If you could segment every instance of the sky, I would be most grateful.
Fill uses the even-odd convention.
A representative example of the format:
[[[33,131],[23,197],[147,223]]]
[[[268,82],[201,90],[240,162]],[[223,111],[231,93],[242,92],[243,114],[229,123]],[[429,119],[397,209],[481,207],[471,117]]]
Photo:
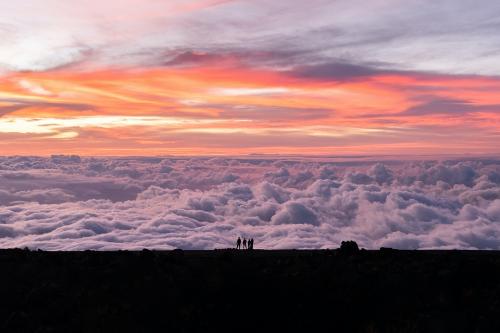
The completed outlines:
[[[48,0],[0,1],[0,155],[50,155],[56,153],[102,156],[147,155],[243,155],[247,154],[394,155],[498,155],[500,151],[500,1],[431,0],[309,0],[266,1],[260,0],[110,0],[104,1]]]

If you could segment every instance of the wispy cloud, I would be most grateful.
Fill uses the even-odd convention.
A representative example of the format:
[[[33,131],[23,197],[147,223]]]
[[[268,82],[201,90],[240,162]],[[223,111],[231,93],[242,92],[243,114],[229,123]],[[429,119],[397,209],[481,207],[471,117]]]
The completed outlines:
[[[340,59],[356,66],[368,63],[383,64],[395,70],[435,71],[445,73],[498,74],[500,70],[497,64],[498,20],[499,5],[494,1],[483,1],[481,7],[471,0],[447,1],[425,5],[415,0],[408,1],[403,5],[393,1],[374,2],[313,0],[306,4],[296,1],[266,3],[261,1],[173,1],[165,2],[132,0],[100,2],[92,1],[84,5],[57,0],[41,1],[34,0],[20,4],[6,4],[0,18],[4,25],[0,55],[0,65],[5,70],[45,70],[85,61],[85,67],[145,65],[173,65],[212,61],[221,55],[239,54],[250,62],[265,65],[273,61],[282,65],[306,65],[317,62],[331,62]],[[279,61],[285,55],[288,62]],[[174,56],[164,57],[166,51]]]

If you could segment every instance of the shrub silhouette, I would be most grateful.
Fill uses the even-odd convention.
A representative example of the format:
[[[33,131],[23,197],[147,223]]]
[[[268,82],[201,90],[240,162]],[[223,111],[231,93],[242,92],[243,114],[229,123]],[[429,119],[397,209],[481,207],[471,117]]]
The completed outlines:
[[[353,254],[359,252],[359,248],[356,242],[351,240],[349,241],[343,241],[341,242],[340,251],[342,253],[349,254]]]

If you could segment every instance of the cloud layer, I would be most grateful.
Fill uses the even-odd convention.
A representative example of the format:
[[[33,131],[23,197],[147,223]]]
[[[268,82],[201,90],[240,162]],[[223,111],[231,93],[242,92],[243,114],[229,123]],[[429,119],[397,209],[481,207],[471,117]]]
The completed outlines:
[[[94,249],[104,250],[153,248],[160,249],[206,249],[231,247],[238,236],[253,237],[258,248],[336,248],[342,240],[353,239],[366,248],[385,246],[407,249],[428,248],[500,249],[500,160],[400,161],[387,160],[378,162],[361,159],[279,159],[258,157],[252,158],[81,158],[77,156],[54,156],[50,158],[26,157],[6,157],[0,159],[0,246],[40,248],[50,250]]]

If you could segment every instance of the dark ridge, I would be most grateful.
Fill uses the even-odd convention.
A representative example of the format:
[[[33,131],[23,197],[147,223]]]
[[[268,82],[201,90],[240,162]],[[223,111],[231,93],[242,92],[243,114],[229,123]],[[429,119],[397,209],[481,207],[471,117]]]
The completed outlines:
[[[274,332],[500,332],[500,251],[407,251],[384,248],[379,251],[356,250],[351,242],[346,250],[286,250],[274,251],[252,250],[175,251],[59,252],[32,251],[18,249],[0,250],[0,332]]]

